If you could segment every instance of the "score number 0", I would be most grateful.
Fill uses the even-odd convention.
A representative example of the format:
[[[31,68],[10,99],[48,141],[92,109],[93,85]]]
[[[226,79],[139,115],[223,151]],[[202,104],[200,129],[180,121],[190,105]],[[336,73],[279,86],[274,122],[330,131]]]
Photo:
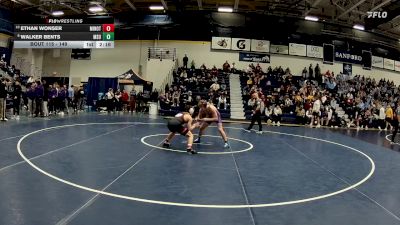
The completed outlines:
[[[102,28],[103,32],[114,32],[114,24],[103,24]]]

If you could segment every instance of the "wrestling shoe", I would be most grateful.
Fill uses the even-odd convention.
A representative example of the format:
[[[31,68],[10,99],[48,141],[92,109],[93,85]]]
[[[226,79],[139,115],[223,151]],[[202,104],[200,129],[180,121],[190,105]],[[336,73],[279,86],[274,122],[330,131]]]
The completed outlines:
[[[168,148],[170,147],[170,143],[168,142],[164,142],[163,145],[163,147]]]
[[[193,143],[200,143],[200,138],[196,138]]]
[[[187,149],[187,152],[193,154],[197,154],[197,151],[196,151],[192,149]]]
[[[229,148],[230,147],[228,143],[226,142],[225,141],[224,148]]]

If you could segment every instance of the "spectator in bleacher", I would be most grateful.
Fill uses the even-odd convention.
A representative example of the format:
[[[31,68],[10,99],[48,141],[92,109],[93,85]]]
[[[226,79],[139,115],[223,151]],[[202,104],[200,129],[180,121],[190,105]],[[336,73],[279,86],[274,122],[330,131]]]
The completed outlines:
[[[309,74],[308,78],[312,80],[314,80],[313,71],[312,64],[310,64],[309,69]]]
[[[174,87],[174,91],[172,95],[172,97],[173,101],[172,99],[173,105],[174,107],[178,107],[180,104],[181,89],[179,89],[176,87]]]
[[[313,116],[313,112],[311,107],[307,109],[306,112],[306,117],[305,117],[307,121],[305,122],[308,124],[310,124],[312,120]]]
[[[268,123],[270,121],[268,120],[272,120],[273,112],[273,107],[272,105],[268,106],[264,103],[265,107],[265,114],[264,112],[265,116],[264,121]]]
[[[188,62],[189,60],[186,54],[185,55],[183,58],[183,66],[184,68],[188,68]]]
[[[336,81],[335,83],[334,78],[326,78],[325,81],[326,86],[329,91],[332,92],[336,90]]]
[[[286,94],[284,102],[284,106],[283,110],[285,113],[289,113],[291,114],[293,113],[295,109],[294,110],[294,105],[292,99],[287,95]]]
[[[35,80],[32,75],[30,75],[27,81],[27,84],[31,84],[35,82]]]
[[[221,94],[218,98],[218,102],[217,105],[218,109],[222,109],[226,110],[227,108],[227,99],[225,94]],[[223,107],[220,106],[222,105]]]
[[[365,128],[367,131],[372,122],[373,116],[371,112],[371,109],[369,108],[368,107],[362,115],[362,119],[361,128]]]
[[[314,69],[315,72],[314,73],[315,79],[317,80],[318,84],[321,84],[322,80],[322,75],[320,69],[318,62]]]
[[[12,95],[13,101],[13,118],[17,119],[18,121],[20,118],[20,109],[21,101],[22,89],[21,85],[19,81],[15,81],[13,86],[13,97]]]
[[[211,90],[215,92],[219,91],[220,90],[220,86],[216,80],[210,87]]]
[[[231,73],[236,73],[237,71],[236,67],[235,69],[235,64],[236,63],[232,62],[231,72],[230,70]]]
[[[336,114],[333,110],[332,116],[329,122],[330,123],[328,123],[331,128],[336,128],[340,126],[340,118],[338,118],[337,112]]]
[[[186,70],[184,69],[181,73],[180,77],[186,79],[188,76]]]
[[[261,67],[259,63],[258,62],[255,68],[255,72],[258,73],[262,73],[263,72]]]
[[[273,125],[276,126],[274,125],[280,126],[280,125],[282,114],[281,106],[279,104],[275,106],[273,110],[272,119],[272,125]]]
[[[0,68],[2,68],[2,69],[6,67],[7,65],[7,64],[4,59],[3,56],[0,60]]]
[[[218,70],[216,66],[214,65],[212,69],[211,70],[210,74],[213,76],[217,76],[218,74]]]
[[[307,69],[305,66],[302,72],[302,76],[305,80],[306,79],[308,78]]]
[[[5,78],[1,78],[0,83],[0,121],[7,121],[6,114],[6,101],[7,95],[6,84],[6,80]]]
[[[223,71],[225,72],[229,72],[230,70],[230,65],[227,60],[223,65],[222,68],[223,66]]]
[[[300,103],[296,108],[296,121],[299,125],[300,124],[304,125],[306,122],[306,112],[302,105]]]

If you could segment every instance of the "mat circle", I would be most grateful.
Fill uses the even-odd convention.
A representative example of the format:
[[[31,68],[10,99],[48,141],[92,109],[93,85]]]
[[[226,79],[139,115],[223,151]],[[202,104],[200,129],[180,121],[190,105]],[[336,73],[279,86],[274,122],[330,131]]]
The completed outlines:
[[[371,169],[366,177],[362,178],[360,181],[340,190],[317,196],[307,198],[281,202],[277,202],[258,204],[232,204],[228,205],[222,204],[201,204],[177,202],[171,202],[140,198],[136,197],[123,195],[95,189],[69,181],[56,176],[40,168],[26,157],[21,148],[21,143],[30,136],[38,133],[50,130],[54,130],[67,127],[97,125],[131,125],[140,124],[157,125],[165,125],[164,123],[120,122],[114,123],[96,123],[76,124],[56,126],[37,130],[24,135],[17,143],[17,149],[18,153],[26,163],[39,172],[53,179],[76,188],[107,196],[128,200],[146,203],[174,206],[200,208],[222,208],[226,209],[271,207],[289,205],[303,203],[328,198],[351,190],[359,186],[365,182],[374,174],[375,168],[375,163],[368,155],[352,147],[332,141],[312,137],[273,131],[264,131],[264,133],[269,133],[302,138],[309,139],[332,144],[346,148],[356,152],[368,159],[371,165]],[[243,128],[231,127],[224,127],[230,129],[243,130]]]
[[[230,138],[229,136],[228,140],[232,140],[234,141],[241,142],[248,145],[248,147],[244,149],[240,150],[235,150],[234,152],[231,148],[230,150],[232,151],[216,152],[204,152],[198,151],[198,154],[213,155],[233,154],[241,153],[246,152],[252,150],[254,146],[249,142],[242,140],[234,138]],[[155,145],[149,144],[151,143],[146,142],[146,139],[153,137],[161,136],[165,137],[169,134],[156,134],[152,135],[148,135],[144,137],[141,138],[141,142],[146,145],[150,147],[162,150],[176,152],[183,153],[187,153],[186,150],[180,150],[171,148],[167,148]],[[209,135],[203,135],[203,137],[213,137],[220,138],[219,136]]]

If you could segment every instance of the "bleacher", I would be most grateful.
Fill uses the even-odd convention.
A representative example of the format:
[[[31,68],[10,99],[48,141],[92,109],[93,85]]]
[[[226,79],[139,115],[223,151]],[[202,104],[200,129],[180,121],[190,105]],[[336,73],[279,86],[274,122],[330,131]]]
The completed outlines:
[[[240,76],[240,81],[242,90],[239,90],[242,92],[242,96],[244,108],[244,112],[246,120],[251,120],[251,117],[252,111],[251,107],[247,106],[250,97],[249,95],[245,95],[243,94],[243,90],[247,85],[247,76]],[[276,89],[280,87],[282,83],[280,82],[279,81],[277,76],[273,75],[269,75],[267,79],[271,82],[271,85],[267,87],[268,88],[263,87],[263,95],[266,96],[277,96],[278,94],[276,90]],[[295,123],[296,119],[296,115],[297,114],[293,113],[292,114],[283,112],[282,117],[282,122],[289,123]],[[292,80],[294,84],[298,85],[301,78],[300,76],[292,76]],[[263,114],[262,119],[264,119],[264,115]]]
[[[226,85],[227,99],[227,106],[226,110],[224,109],[219,109],[222,118],[229,119],[231,115],[230,110],[230,101],[229,96],[230,92],[229,79],[229,75],[225,73],[221,70],[218,70],[218,74],[217,76],[219,85]],[[180,103],[180,106],[174,106],[164,105],[160,102],[159,114],[165,116],[173,116],[180,112],[184,111],[185,105]],[[191,91],[194,99],[198,96],[202,99],[209,99],[208,93],[209,86],[207,90],[200,90],[199,87],[195,88],[188,85],[186,85],[187,90]],[[202,70],[198,69],[193,70],[187,70],[188,77],[196,76],[202,73]],[[178,86],[182,85],[182,82],[178,81],[180,79],[174,79],[173,84],[172,82],[171,87]],[[218,102],[218,98],[214,98],[213,103],[216,107]],[[178,74],[174,74],[175,78],[179,76]],[[180,102],[183,102],[182,95],[181,96]]]

